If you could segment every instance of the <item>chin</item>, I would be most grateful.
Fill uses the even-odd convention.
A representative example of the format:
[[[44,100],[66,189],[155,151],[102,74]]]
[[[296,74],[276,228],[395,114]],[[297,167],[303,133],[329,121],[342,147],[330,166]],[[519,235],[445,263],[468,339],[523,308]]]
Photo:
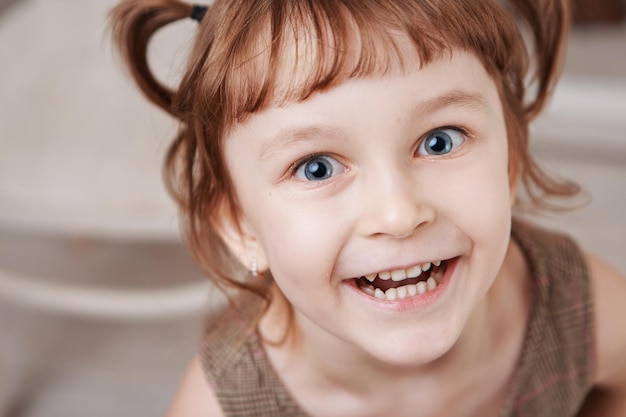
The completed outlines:
[[[429,366],[442,361],[446,358],[458,339],[454,334],[438,334],[436,338],[432,337],[398,337],[390,336],[386,337],[382,335],[379,341],[385,343],[367,347],[367,352],[377,361],[388,366],[405,368]]]

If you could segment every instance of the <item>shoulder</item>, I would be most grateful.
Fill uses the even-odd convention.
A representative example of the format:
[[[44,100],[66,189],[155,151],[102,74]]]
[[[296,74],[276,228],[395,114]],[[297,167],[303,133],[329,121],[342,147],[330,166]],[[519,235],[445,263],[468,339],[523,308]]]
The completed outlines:
[[[596,256],[587,253],[586,257],[589,269],[593,293],[595,316],[596,340],[596,368],[594,378],[595,384],[607,388],[616,388],[626,394],[626,327],[623,319],[626,318],[626,277],[621,273]]]
[[[195,357],[191,363],[178,390],[167,414],[168,417],[202,417],[206,416],[219,417],[224,416],[214,391],[207,381],[205,377],[200,358]]]

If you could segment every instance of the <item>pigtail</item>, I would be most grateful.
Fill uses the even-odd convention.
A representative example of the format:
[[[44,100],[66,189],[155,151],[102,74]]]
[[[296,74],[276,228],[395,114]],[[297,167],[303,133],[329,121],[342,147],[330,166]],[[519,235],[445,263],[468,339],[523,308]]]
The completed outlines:
[[[551,96],[559,78],[562,68],[570,22],[569,4],[567,0],[509,0],[509,4],[513,9],[513,13],[523,29],[528,30],[529,40],[529,56],[533,72],[530,79],[520,79],[519,82],[530,81],[532,89],[524,87],[515,89],[523,93],[520,98],[518,109],[516,103],[510,106],[515,113],[520,112],[523,118],[517,119],[512,114],[507,118],[511,127],[509,134],[511,141],[511,161],[530,200],[531,205],[518,201],[517,207],[522,210],[532,210],[541,208],[558,211],[567,210],[571,207],[558,202],[553,198],[568,198],[578,195],[582,189],[575,182],[551,176],[541,167],[528,151],[528,125],[544,108]],[[527,75],[528,67],[525,63],[520,76]]]
[[[230,67],[226,64],[211,66],[216,57],[229,56],[232,51],[228,48],[215,52],[212,46],[216,32],[227,37],[231,28],[223,28],[224,23],[238,14],[224,15],[224,7],[211,7],[211,13],[205,16],[209,6],[191,5],[178,0],[122,0],[110,13],[112,34],[116,45],[138,87],[151,102],[178,119],[179,129],[168,149],[164,163],[164,178],[166,188],[178,206],[184,239],[200,268],[227,297],[230,302],[234,302],[233,291],[240,291],[255,295],[265,301],[261,306],[268,307],[270,278],[250,280],[248,269],[243,268],[222,239],[217,228],[221,219],[238,219],[237,205],[221,150],[221,140],[225,116],[222,90],[223,74]],[[148,65],[147,48],[152,35],[167,24],[187,18],[203,22],[180,83],[175,90],[159,82]]]
[[[511,4],[520,18],[525,22],[531,36],[531,52],[534,56],[534,79],[536,91],[533,99],[526,102],[525,112],[529,121],[536,117],[543,109],[557,82],[561,72],[570,21],[569,5],[567,0],[510,0]]]
[[[192,6],[176,0],[125,0],[119,4],[112,10],[110,15],[113,38],[133,78],[146,97],[153,103],[172,115],[178,116],[172,106],[176,92],[158,81],[152,72],[147,60],[147,48],[152,35],[159,29],[172,22],[192,16]]]

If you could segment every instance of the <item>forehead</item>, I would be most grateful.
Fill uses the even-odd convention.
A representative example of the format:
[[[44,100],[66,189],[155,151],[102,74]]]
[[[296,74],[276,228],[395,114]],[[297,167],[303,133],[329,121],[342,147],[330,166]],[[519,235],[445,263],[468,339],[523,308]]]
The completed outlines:
[[[229,138],[257,138],[253,141],[260,145],[261,157],[271,155],[274,150],[317,137],[336,138],[358,137],[358,131],[365,126],[370,126],[363,133],[380,128],[382,135],[395,133],[387,129],[401,129],[418,123],[439,120],[446,114],[444,122],[475,119],[502,119],[502,107],[496,86],[478,59],[472,54],[457,51],[449,57],[440,59],[422,67],[417,66],[403,71],[398,70],[384,75],[373,75],[356,79],[347,79],[328,89],[314,93],[306,100],[270,105],[252,114],[245,120],[235,125],[229,134]]]

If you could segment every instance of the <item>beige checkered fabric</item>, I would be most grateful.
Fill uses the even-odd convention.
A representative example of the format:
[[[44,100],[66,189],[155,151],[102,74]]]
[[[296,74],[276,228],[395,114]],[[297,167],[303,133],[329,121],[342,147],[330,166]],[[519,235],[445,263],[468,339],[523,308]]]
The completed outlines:
[[[563,235],[548,232],[517,221],[513,228],[513,236],[522,248],[530,266],[535,288],[533,305],[524,348],[514,379],[514,383],[500,416],[523,417],[575,417],[592,386],[595,351],[595,340],[591,290],[585,258],[575,243]]]
[[[594,332],[590,289],[587,269],[582,254],[574,242],[565,236],[545,231],[515,220],[513,227],[513,236],[523,249],[534,279],[535,291],[531,315],[522,355],[510,390],[500,413],[499,417],[575,417],[591,387],[594,352]],[[303,417],[308,416],[294,401],[270,365],[255,330],[248,325],[260,307],[257,303],[250,303],[243,309],[228,308],[222,315],[209,321],[200,350],[207,379],[214,388],[225,415],[231,417]]]

